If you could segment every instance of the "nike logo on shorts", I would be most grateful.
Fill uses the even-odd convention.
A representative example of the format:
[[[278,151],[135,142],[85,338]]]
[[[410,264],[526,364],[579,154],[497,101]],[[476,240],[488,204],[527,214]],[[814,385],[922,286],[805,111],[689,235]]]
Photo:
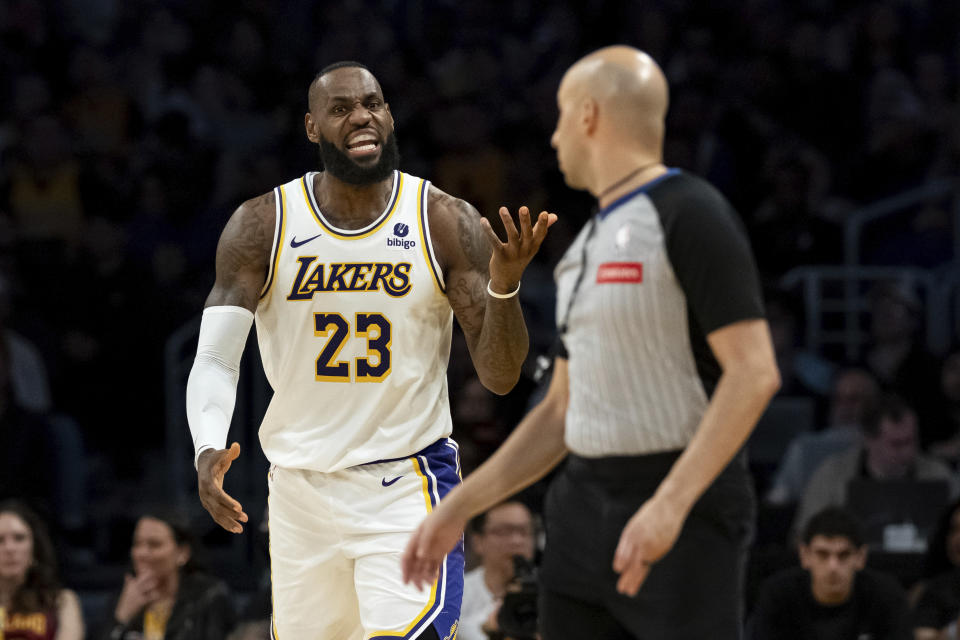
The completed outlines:
[[[291,248],[296,248],[301,246],[317,238],[323,234],[319,234],[301,241],[297,241],[295,237],[291,239],[290,244]]]
[[[389,486],[393,484],[403,477],[402,475],[396,477],[389,481],[385,478],[382,479],[381,484],[385,487]]]

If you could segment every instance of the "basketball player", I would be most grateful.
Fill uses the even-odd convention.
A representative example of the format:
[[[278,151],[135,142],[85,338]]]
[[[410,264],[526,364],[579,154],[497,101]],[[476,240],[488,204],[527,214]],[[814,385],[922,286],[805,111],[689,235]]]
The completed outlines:
[[[217,249],[217,277],[203,313],[197,356],[187,386],[187,411],[195,445],[200,498],[216,522],[237,534],[248,517],[222,487],[223,476],[240,453],[237,443],[226,449],[226,437],[235,399],[238,366],[249,329],[254,319],[265,371],[274,393],[260,429],[260,442],[269,461],[269,512],[273,602],[272,635],[278,639],[452,638],[456,632],[462,588],[462,545],[446,556],[437,578],[423,591],[401,582],[399,557],[414,527],[459,480],[456,444],[452,441],[446,377],[453,314],[461,324],[480,380],[495,393],[506,393],[516,384],[529,342],[517,297],[521,276],[557,216],[542,212],[533,227],[526,207],[519,210],[519,231],[505,207],[499,211],[508,236],[505,244],[471,205],[448,195],[421,179],[401,172],[392,116],[376,78],[358,62],[342,62],[324,68],[309,87],[306,137],[318,145],[324,171],[311,172],[239,207],[227,224]]]
[[[754,508],[751,482],[740,449],[780,382],[768,328],[764,319],[757,273],[743,229],[726,199],[701,179],[661,164],[668,83],[651,57],[630,47],[609,47],[586,56],[567,71],[558,90],[559,120],[552,139],[567,185],[593,193],[600,207],[557,266],[558,315],[562,344],[547,394],[492,457],[435,508],[411,539],[404,556],[404,579],[429,583],[468,518],[540,478],[567,456],[567,463],[552,485],[545,504],[546,541],[541,572],[540,624],[545,640],[655,638],[659,640],[706,638],[726,640],[740,638],[742,579]]]

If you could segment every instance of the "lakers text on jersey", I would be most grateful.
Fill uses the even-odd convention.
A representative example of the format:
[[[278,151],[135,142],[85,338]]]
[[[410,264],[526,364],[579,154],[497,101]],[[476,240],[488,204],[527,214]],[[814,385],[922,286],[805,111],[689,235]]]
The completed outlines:
[[[429,182],[395,171],[391,196],[384,211],[365,228],[353,230],[338,229],[324,216],[313,193],[314,172],[276,188],[277,218],[271,264],[256,313],[257,333],[264,369],[274,393],[260,430],[260,440],[268,460],[277,466],[328,472],[379,460],[404,458],[451,434],[451,425],[446,378],[453,315],[444,292],[444,281],[431,244],[426,205]]]

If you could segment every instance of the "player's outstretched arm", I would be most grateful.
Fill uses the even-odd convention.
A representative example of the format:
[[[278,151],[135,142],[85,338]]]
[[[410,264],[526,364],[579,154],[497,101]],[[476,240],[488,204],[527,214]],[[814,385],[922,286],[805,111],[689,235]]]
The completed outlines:
[[[403,554],[402,567],[404,582],[412,582],[419,588],[433,580],[444,557],[459,540],[467,521],[473,516],[486,510],[541,478],[568,454],[564,441],[564,428],[566,411],[569,399],[569,380],[566,360],[558,358],[555,362],[553,377],[546,396],[520,423],[497,451],[444,498],[413,534]]]
[[[202,504],[221,527],[239,534],[247,517],[240,504],[223,490],[223,477],[240,452],[238,443],[226,449],[226,440],[235,402],[240,362],[260,293],[264,285],[270,256],[276,219],[274,193],[270,193],[242,204],[228,222],[219,241],[216,260],[216,282],[205,304],[196,358],[187,383],[187,415],[195,449],[195,462],[198,474],[198,490]]]
[[[556,214],[541,212],[533,225],[527,207],[519,208],[519,230],[507,209],[501,206],[499,214],[505,228],[507,241],[502,243],[487,221],[468,203],[431,187],[430,198],[430,224],[436,250],[444,271],[448,299],[463,330],[471,356],[481,382],[494,393],[503,394],[509,392],[517,382],[528,348],[528,336],[517,295],[501,298],[489,294],[488,287],[495,294],[506,295],[517,290],[524,270],[539,248],[549,228],[556,220]]]

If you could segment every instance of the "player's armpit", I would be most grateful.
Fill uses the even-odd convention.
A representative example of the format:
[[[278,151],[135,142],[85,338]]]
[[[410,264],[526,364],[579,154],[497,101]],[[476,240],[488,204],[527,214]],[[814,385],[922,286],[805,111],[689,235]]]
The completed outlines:
[[[275,234],[276,216],[276,196],[273,191],[243,203],[228,220],[219,240],[216,258],[216,280],[204,306],[240,306],[254,312],[265,283]]]

